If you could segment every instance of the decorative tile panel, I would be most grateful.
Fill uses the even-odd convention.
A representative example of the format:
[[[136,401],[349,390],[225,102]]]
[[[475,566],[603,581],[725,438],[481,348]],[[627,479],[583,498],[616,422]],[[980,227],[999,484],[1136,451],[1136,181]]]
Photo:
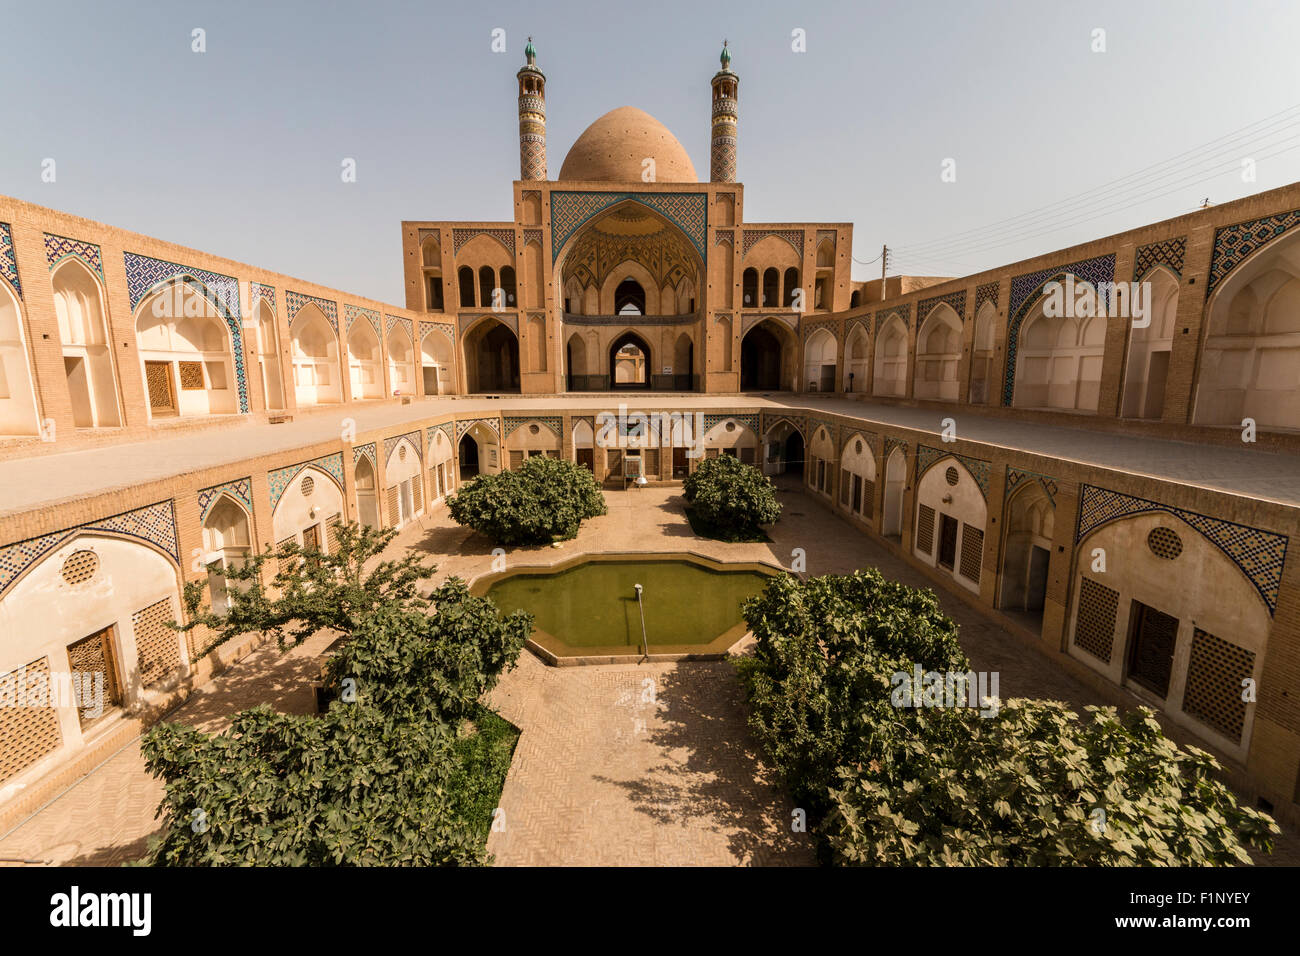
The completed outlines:
[[[1216,230],[1207,290],[1207,295],[1233,270],[1243,262],[1255,251],[1300,223],[1300,209],[1244,223],[1224,227]]]
[[[732,244],[734,250],[734,231],[730,229],[720,229],[715,231],[715,247],[724,243]]]
[[[420,431],[417,430],[384,439],[384,456],[387,464],[398,444],[405,439],[410,442],[418,454],[423,455],[423,451]]]
[[[917,481],[937,462],[950,456],[961,462],[980,488],[983,495],[987,499],[990,476],[990,462],[935,448],[922,444],[917,448],[915,477]]]
[[[974,307],[974,314],[978,314],[984,302],[989,301],[993,303],[995,307],[998,305],[999,295],[999,283],[996,281],[977,286],[976,291]]]
[[[747,255],[754,245],[770,236],[775,236],[788,242],[802,261],[803,253],[804,234],[802,230],[794,229],[781,230],[777,229],[745,229],[743,232],[742,255]]]
[[[16,264],[16,256],[13,244],[10,225],[6,223],[0,223],[0,276],[8,280],[21,299],[22,292]]]
[[[877,312],[875,316],[875,329],[878,334],[884,322],[890,318],[895,316],[899,318],[905,328],[910,328],[911,314],[912,304],[910,303],[887,310]]]
[[[733,420],[739,424],[748,428],[758,436],[760,420],[758,414],[704,414],[703,419],[704,433],[708,432],[717,425],[729,420]]]
[[[246,414],[249,410],[248,387],[243,346],[238,282],[235,278],[133,253],[125,252],[124,257],[130,303],[133,313],[144,298],[166,283],[179,279],[209,302],[227,324],[231,337],[240,412]]]
[[[167,500],[134,510],[9,545],[0,548],[0,593],[4,592],[33,564],[71,538],[82,533],[105,532],[144,541],[157,547],[179,564],[179,545],[173,501]]]
[[[480,235],[486,235],[499,241],[513,257],[515,253],[515,234],[513,228],[454,228],[453,233],[453,253],[458,254],[465,245]]]
[[[394,326],[399,326],[403,328],[408,338],[413,344],[415,341],[412,328],[412,321],[410,318],[395,316],[386,313],[386,330],[390,335]]]
[[[806,416],[763,412],[760,416],[762,428],[761,432],[764,436],[783,421],[787,422],[799,432],[801,436],[807,439],[807,421]]]
[[[383,340],[383,333],[379,311],[356,306],[344,303],[344,322],[346,330],[350,333],[355,322],[359,319],[363,318],[369,321],[375,333],[377,339]]]
[[[1100,526],[1118,519],[1144,513],[1165,512],[1181,519],[1208,539],[1235,563],[1256,588],[1272,615],[1275,610],[1288,541],[1286,536],[1219,519],[1160,503],[1085,484],[1081,488],[1079,514],[1076,533],[1076,544]]]
[[[219,485],[203,489],[198,492],[198,501],[200,508],[200,521],[205,521],[211,508],[222,495],[226,494],[242,505],[251,517],[253,510],[251,477],[245,477]]]
[[[269,285],[256,282],[249,282],[249,296],[250,306],[255,305],[258,298],[264,298],[268,303],[272,311],[276,311],[276,291],[274,287]]]
[[[376,443],[371,442],[362,445],[354,446],[352,458],[354,468],[362,457],[368,458],[372,466],[377,469],[378,465],[377,460]]]
[[[1015,491],[1019,489],[1026,480],[1038,480],[1054,505],[1059,488],[1057,479],[1026,470],[1013,468],[1012,466],[1007,466],[1006,473],[1006,481],[1004,493],[1004,500],[1009,499]]]
[[[505,437],[509,437],[517,429],[532,422],[540,424],[550,429],[559,437],[562,430],[561,418],[557,416],[535,416],[531,417],[503,417],[504,433]]]
[[[460,420],[456,421],[456,432],[455,436],[457,443],[463,435],[477,424],[482,424],[488,427],[500,438],[501,434],[500,420],[493,418],[484,418],[480,419]]]
[[[1065,278],[1068,274],[1091,284],[1100,290],[1103,283],[1112,283],[1114,279],[1115,254],[1108,254],[1066,265],[1052,267],[1012,278],[1009,308],[1011,316],[1008,328],[1006,368],[1004,380],[1002,400],[1003,406],[1010,407],[1013,403],[1019,328],[1030,307],[1037,299],[1037,294],[1048,281]]]
[[[104,277],[100,247],[94,244],[46,233],[43,238],[47,260],[51,272],[65,259],[71,256],[80,260],[103,281]]]
[[[567,241],[593,216],[621,202],[629,200],[639,202],[661,215],[684,232],[701,258],[705,259],[706,217],[706,196],[702,193],[613,193],[557,191],[551,193],[552,256],[554,261]]]
[[[451,324],[428,322],[423,321],[419,323],[421,341],[430,331],[439,331],[455,344],[455,328]]]
[[[884,444],[884,458],[887,460],[895,448],[900,448],[905,457],[910,443],[906,440],[890,436],[886,436]]]
[[[309,303],[316,305],[324,314],[333,331],[337,336],[339,329],[337,311],[337,306],[335,302],[317,297],[291,291],[286,291],[287,322],[291,323],[303,307]]]
[[[524,245],[535,244],[539,246],[543,246],[543,230],[539,229],[531,229],[527,228],[523,230],[523,239]]]
[[[838,339],[838,321],[833,319],[824,319],[802,324],[801,332],[802,336],[805,340],[812,334],[820,329],[827,329]]]
[[[268,472],[270,501],[273,511],[286,490],[303,470],[312,466],[331,476],[336,482],[340,491],[346,494],[344,478],[342,453],[338,452],[309,461],[273,470]]]
[[[965,322],[967,318],[965,307],[967,295],[966,290],[962,289],[954,292],[921,300],[917,308],[918,323],[924,322],[931,310],[940,304],[946,304],[954,310],[961,322]]]
[[[1152,268],[1163,265],[1171,270],[1175,276],[1181,277],[1186,251],[1186,236],[1141,246],[1135,252],[1134,281],[1141,281]]]

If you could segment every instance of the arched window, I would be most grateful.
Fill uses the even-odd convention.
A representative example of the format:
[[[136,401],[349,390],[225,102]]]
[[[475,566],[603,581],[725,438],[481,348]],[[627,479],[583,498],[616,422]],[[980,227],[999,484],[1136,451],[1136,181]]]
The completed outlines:
[[[515,269],[510,266],[505,266],[501,269],[500,280],[504,295],[504,307],[509,310],[518,307]]]
[[[461,308],[471,308],[475,306],[475,281],[473,269],[467,266],[463,266],[458,271],[459,300]]]
[[[744,270],[742,279],[743,307],[748,308],[755,308],[759,307],[758,296],[758,273],[756,269],[751,267]]]
[[[763,274],[762,307],[767,308],[773,308],[777,307],[780,297],[779,287],[780,283],[780,273],[775,267],[768,267]]]
[[[478,275],[479,279],[479,307],[495,307],[496,303],[493,296],[493,292],[497,286],[495,270],[490,266],[485,265],[480,267]]]
[[[792,267],[785,269],[784,278],[783,305],[787,308],[792,308],[794,305],[796,290],[800,288],[799,271],[797,268]]]

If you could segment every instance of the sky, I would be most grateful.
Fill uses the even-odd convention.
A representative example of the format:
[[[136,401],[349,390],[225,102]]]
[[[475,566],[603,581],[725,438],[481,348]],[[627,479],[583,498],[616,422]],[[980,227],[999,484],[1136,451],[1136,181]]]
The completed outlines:
[[[0,143],[0,193],[394,304],[403,304],[400,222],[404,219],[505,220],[512,216],[512,181],[519,176],[515,74],[530,34],[547,77],[549,175],[557,175],[568,148],[589,123],[618,105],[640,106],[674,131],[702,176],[708,172],[710,82],[725,37],[740,79],[738,178],[745,186],[745,220],[853,222],[855,278],[879,277],[881,245],[891,246],[890,274],[965,275],[1172,216],[1300,180],[1299,2],[1223,0],[808,2],[426,2],[22,2],[0,0],[0,32],[5,38],[6,124]],[[356,182],[343,182],[343,162],[355,160]],[[504,31],[505,52],[492,51],[496,30]],[[203,30],[204,52],[195,52],[194,30]]]

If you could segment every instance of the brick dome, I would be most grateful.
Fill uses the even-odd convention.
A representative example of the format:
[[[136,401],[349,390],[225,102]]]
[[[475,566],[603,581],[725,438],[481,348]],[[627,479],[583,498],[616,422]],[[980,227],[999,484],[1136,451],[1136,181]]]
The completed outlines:
[[[655,181],[696,183],[698,178],[687,152],[669,130],[655,118],[635,107],[625,106],[608,112],[596,120],[578,137],[565,158],[559,176],[559,180],[614,182],[642,182],[643,159],[651,156],[655,162]]]

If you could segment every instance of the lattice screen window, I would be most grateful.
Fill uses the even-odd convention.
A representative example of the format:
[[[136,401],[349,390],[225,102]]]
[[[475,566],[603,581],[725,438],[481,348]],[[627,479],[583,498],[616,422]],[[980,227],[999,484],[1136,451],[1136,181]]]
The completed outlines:
[[[390,525],[396,527],[400,520],[399,497],[399,490],[397,485],[387,488],[387,503]]]
[[[509,450],[509,469],[513,471],[518,470],[522,467],[524,460],[524,452],[521,450]]]
[[[145,369],[151,408],[159,409],[169,409],[173,407],[170,363],[146,362]]]
[[[1104,586],[1089,578],[1081,578],[1074,638],[1074,644],[1105,663],[1110,663],[1115,630],[1119,596],[1118,592]]]
[[[658,478],[660,467],[659,449],[645,449],[643,452],[643,473],[649,478]]]
[[[180,387],[184,390],[204,390],[203,362],[189,361],[180,361],[178,365]]]
[[[1240,742],[1244,726],[1246,703],[1242,698],[1242,681],[1253,676],[1256,654],[1196,627],[1191,648],[1182,708],[1187,713],[1234,741]]]
[[[874,505],[875,489],[874,481],[864,481],[863,486],[863,492],[861,512],[865,517],[871,517]]]
[[[850,473],[847,469],[840,469],[840,501],[842,505],[848,505],[850,501],[851,490],[852,486],[852,477]]]
[[[141,681],[147,688],[173,675],[181,663],[178,632],[166,625],[176,617],[170,600],[166,598],[132,614]]]
[[[933,509],[925,505],[920,505],[917,529],[917,546],[920,551],[928,555],[933,551],[933,537],[935,514]]]
[[[339,540],[338,536],[342,523],[342,516],[338,512],[326,518],[327,539],[329,554],[337,554],[339,550]]]
[[[61,747],[63,742],[57,710],[50,706],[0,706],[0,783],[7,780]],[[24,700],[33,699],[39,695],[48,703],[50,691],[50,670],[47,658],[40,658],[15,671],[0,677],[0,685],[16,698],[21,694]]]
[[[980,582],[982,554],[984,539],[984,531],[965,524],[963,529],[959,570],[962,576],[976,583]]]
[[[283,571],[294,566],[298,558],[294,557],[292,558],[282,558],[278,559],[278,570]],[[276,551],[288,545],[297,543],[297,536],[289,536],[276,543]]]
[[[412,487],[412,493],[413,511],[418,514],[423,508],[423,476],[418,474],[411,479]]]
[[[95,576],[99,566],[99,559],[95,552],[88,550],[78,550],[69,556],[64,562],[61,569],[61,574],[63,578],[69,585],[74,586],[87,582]]]

